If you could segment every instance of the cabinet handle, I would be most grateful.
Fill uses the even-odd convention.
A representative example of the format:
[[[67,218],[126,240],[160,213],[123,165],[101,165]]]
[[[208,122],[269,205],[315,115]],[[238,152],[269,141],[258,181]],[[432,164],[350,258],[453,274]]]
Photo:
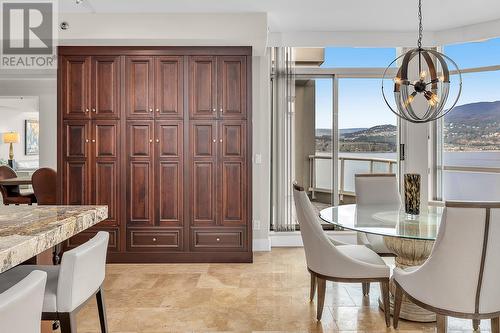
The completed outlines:
[[[153,238],[152,241],[155,242],[158,240],[155,238]]]
[[[153,139],[149,139],[149,142],[152,143],[153,141]]]
[[[216,241],[219,242],[220,242],[220,238],[216,238]]]
[[[94,108],[92,108],[92,112],[96,113],[96,109]]]
[[[158,139],[156,139],[156,142],[159,143],[161,141]]]
[[[151,108],[150,107],[149,112],[153,112],[153,109]]]

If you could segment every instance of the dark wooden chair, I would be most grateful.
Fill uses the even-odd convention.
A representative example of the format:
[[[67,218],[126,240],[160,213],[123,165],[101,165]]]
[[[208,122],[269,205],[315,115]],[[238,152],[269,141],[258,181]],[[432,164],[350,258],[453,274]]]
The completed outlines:
[[[36,202],[36,199],[33,193],[21,193],[20,189],[18,185],[11,185],[7,186],[1,185],[0,188],[0,192],[2,195],[4,205],[15,204],[13,205],[26,204],[30,205]],[[8,179],[17,177],[17,173],[13,169],[8,166],[0,166],[0,179]]]
[[[56,187],[57,175],[56,171],[50,168],[40,168],[33,173],[32,178],[32,184],[34,192],[38,205],[57,205],[57,197],[56,195],[57,191]]]

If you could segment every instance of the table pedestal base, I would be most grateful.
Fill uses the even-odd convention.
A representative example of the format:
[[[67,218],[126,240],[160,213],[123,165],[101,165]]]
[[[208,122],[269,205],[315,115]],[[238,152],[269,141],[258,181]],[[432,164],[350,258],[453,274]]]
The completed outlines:
[[[434,241],[417,240],[392,237],[384,237],[385,245],[396,255],[395,262],[396,267],[403,268],[418,266],[422,264],[429,256],[433,247]],[[436,316],[435,314],[416,305],[403,296],[403,301],[401,307],[400,318],[407,320],[419,322],[431,322],[436,321]],[[392,278],[390,284],[390,297],[391,313],[393,313],[394,304],[395,286]],[[379,299],[379,305],[383,304]]]

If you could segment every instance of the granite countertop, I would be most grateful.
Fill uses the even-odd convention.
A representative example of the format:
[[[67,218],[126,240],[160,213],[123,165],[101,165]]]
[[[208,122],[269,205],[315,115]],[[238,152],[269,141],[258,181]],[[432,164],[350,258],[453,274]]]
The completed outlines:
[[[47,250],[88,228],[108,218],[108,206],[11,206],[0,206],[0,273],[5,271]]]

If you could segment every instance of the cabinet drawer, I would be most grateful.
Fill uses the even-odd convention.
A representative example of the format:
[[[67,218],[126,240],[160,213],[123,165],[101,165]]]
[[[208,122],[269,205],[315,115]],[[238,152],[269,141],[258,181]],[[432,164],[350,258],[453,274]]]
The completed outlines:
[[[243,240],[244,236],[243,231],[239,230],[233,231],[220,231],[194,230],[194,248],[226,248],[243,249]]]
[[[119,250],[118,242],[119,238],[117,229],[103,229],[99,228],[98,230],[94,229],[90,229],[83,231],[72,237],[66,241],[66,249],[71,249],[83,244],[88,241],[96,235],[98,231],[105,231],[109,233],[108,250],[115,251]]]
[[[130,236],[129,241],[130,247],[132,251],[139,250],[180,250],[182,247],[182,235],[181,230],[129,230]]]

